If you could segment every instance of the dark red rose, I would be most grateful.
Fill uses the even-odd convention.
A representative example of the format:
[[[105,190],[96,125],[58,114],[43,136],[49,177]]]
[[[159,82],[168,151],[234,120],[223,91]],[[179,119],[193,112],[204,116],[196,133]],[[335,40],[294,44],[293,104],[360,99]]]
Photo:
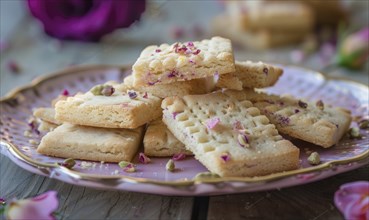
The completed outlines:
[[[97,41],[104,35],[113,31],[118,28],[129,27],[134,21],[138,20],[145,9],[145,0],[28,0],[28,5],[32,15],[42,22],[45,32],[50,35],[57,38],[62,39],[89,41]]]

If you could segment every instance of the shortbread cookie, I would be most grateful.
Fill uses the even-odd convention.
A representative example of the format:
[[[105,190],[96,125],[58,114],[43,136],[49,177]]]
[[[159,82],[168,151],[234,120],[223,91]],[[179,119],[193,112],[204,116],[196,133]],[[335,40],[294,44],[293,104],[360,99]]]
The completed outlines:
[[[205,40],[198,42],[175,43],[171,45],[165,44],[158,46],[150,46],[145,48],[136,62],[133,66],[134,87],[158,84],[166,84],[178,81],[184,81],[193,79],[210,77],[216,74],[223,74],[235,71],[234,60],[232,49],[231,41],[227,39],[219,37],[214,37],[209,40]]]
[[[166,157],[172,156],[176,154],[180,154],[182,153],[188,155],[192,155],[192,152],[188,151],[185,147],[183,143],[181,142],[173,135],[162,121],[161,118],[149,123],[145,133],[143,142],[144,146],[144,151],[147,156]]]
[[[124,80],[124,86],[119,90],[123,90],[127,88],[132,89],[143,92],[147,92],[161,98],[164,98],[172,96],[182,96],[192,94],[203,94],[208,93],[214,90],[215,86],[214,78],[212,77],[205,78],[199,79],[195,79],[187,81],[181,81],[175,82],[168,84],[158,84],[150,86],[146,86],[134,87],[133,84],[133,76],[129,74]]]
[[[236,61],[236,72],[220,75],[217,83],[216,84],[217,87],[237,90],[241,90],[244,88],[262,88],[272,86],[274,85],[282,74],[284,69],[275,66],[269,65],[261,62],[257,62],[246,61],[244,62]]]
[[[349,111],[341,108],[333,108],[326,105],[321,101],[314,103],[296,99],[290,96],[286,96],[282,97],[274,95],[270,95],[263,93],[258,93],[251,90],[246,90],[241,92],[231,91],[226,92],[230,97],[240,99],[249,99],[262,113],[266,115],[273,124],[275,124],[279,132],[326,148],[330,147],[338,142],[349,128],[351,121],[351,116]]]
[[[37,149],[37,152],[43,154],[56,157],[79,159],[86,160],[112,162],[129,161],[133,158],[137,151],[142,139],[143,126],[134,130],[122,129],[109,129],[89,127],[74,125],[65,123],[54,130],[45,135],[42,139],[40,144]]]
[[[225,15],[219,15],[214,18],[211,25],[212,30],[213,34],[219,35],[227,38],[231,39],[233,43],[240,46],[256,50],[260,50],[268,48],[276,47],[293,44],[302,41],[305,37],[308,32],[298,31],[299,32],[293,31],[288,32],[286,31],[280,31],[274,30],[274,31],[263,29],[262,30],[248,31],[241,29],[234,25],[229,16]]]
[[[210,93],[212,94],[200,95],[189,95],[182,98],[178,97],[171,97],[164,99],[162,104],[163,112],[163,120],[175,137],[185,144],[187,149],[191,151],[200,162],[212,172],[222,176],[259,176],[298,168],[299,164],[299,150],[290,142],[281,137],[273,124],[270,124],[268,118],[260,114],[259,110],[246,100],[237,100],[229,97],[221,92]]]
[[[55,119],[55,109],[53,108],[38,108],[34,110],[33,114],[35,117],[47,122],[57,125],[60,125],[61,123],[61,122]]]
[[[161,99],[150,94],[146,94],[141,92],[129,91],[125,92],[115,91],[111,96],[95,95],[90,91],[84,94],[68,97],[67,100],[62,100],[56,103],[56,119],[60,121],[75,124],[89,126],[112,128],[126,128],[133,129],[138,127],[161,116],[161,111],[160,107]]]
[[[277,2],[249,1],[227,1],[226,7],[228,13],[232,18],[232,23],[244,30],[262,30],[293,31],[297,32],[301,31],[312,30],[314,23],[314,15],[311,8],[299,2]]]
[[[39,124],[38,129],[40,131],[48,132],[53,130],[60,125],[52,123],[42,120],[39,120]]]

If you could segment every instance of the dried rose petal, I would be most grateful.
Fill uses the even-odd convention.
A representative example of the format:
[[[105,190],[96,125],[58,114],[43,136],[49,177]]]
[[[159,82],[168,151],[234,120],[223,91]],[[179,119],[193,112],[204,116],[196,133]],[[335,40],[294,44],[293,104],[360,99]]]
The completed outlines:
[[[21,68],[18,63],[14,60],[10,60],[9,62],[8,60],[7,66],[10,72],[11,71],[13,73],[17,73],[21,72]]]
[[[266,68],[263,68],[263,72],[266,74],[268,74],[269,71],[268,68],[264,67]]]
[[[228,154],[224,154],[220,156],[223,161],[226,162],[230,160],[230,155]]]
[[[213,129],[217,126],[220,121],[221,120],[217,117],[216,117],[209,119],[206,121],[206,125],[208,129]]]
[[[64,89],[61,94],[63,96],[69,96],[69,91],[66,89]]]
[[[105,96],[110,96],[115,92],[115,88],[109,85],[105,85],[101,91],[101,94]]]
[[[237,121],[233,123],[233,129],[237,131],[241,130],[245,129],[244,128],[240,121],[237,120]]]
[[[137,97],[137,93],[134,91],[128,91],[128,94],[129,98],[134,99]]]
[[[161,49],[156,49],[155,51],[156,53],[160,53],[161,51]]]
[[[289,124],[290,122],[290,118],[287,117],[279,114],[277,114],[275,115],[277,120],[280,125],[284,126]]]
[[[143,96],[143,98],[147,99],[148,97],[148,93],[146,91]]]
[[[174,154],[172,158],[175,162],[176,161],[182,160],[186,158],[186,155],[184,153],[180,153],[178,154]]]
[[[198,55],[201,51],[202,50],[198,49],[196,50],[191,54],[195,55]]]
[[[298,113],[301,111],[299,109],[294,109],[296,110],[293,112]]]
[[[194,47],[194,46],[193,42],[188,42],[187,45],[189,47]]]
[[[298,105],[302,108],[307,108],[308,104],[300,100],[298,101]]]
[[[152,162],[150,161],[152,160],[143,153],[141,151],[139,154],[139,162],[145,164]]]
[[[172,113],[173,119],[176,119],[176,116],[180,113],[176,112],[174,112]]]
[[[177,77],[175,76],[179,73],[175,70],[173,70],[167,75],[169,77],[167,78]]]

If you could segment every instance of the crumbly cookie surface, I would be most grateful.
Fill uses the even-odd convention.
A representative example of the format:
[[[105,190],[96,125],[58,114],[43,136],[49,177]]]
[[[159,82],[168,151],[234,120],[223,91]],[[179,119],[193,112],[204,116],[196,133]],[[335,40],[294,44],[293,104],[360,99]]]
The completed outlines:
[[[236,61],[236,71],[233,73],[229,73],[220,75],[217,83],[216,84],[217,87],[237,90],[241,90],[244,88],[261,88],[273,86],[277,82],[279,78],[283,73],[283,69],[272,65],[266,64],[262,62],[256,62],[246,61],[242,62],[240,61]]]
[[[146,86],[150,85],[171,83],[177,81],[182,81],[212,76],[216,74],[223,74],[235,71],[234,60],[231,41],[227,39],[219,37],[214,37],[209,40],[203,40],[199,42],[176,43],[171,45],[165,44],[158,46],[150,46],[144,49],[133,67],[134,86]]]
[[[117,89],[111,96],[95,95],[89,91],[84,94],[80,94],[57,102],[55,107],[56,113],[56,119],[63,122],[67,122],[73,124],[98,127],[115,128],[124,128],[133,129],[138,127],[161,116],[161,111],[160,107],[161,99],[150,94],[134,91],[128,91],[122,92]]]
[[[143,142],[144,146],[144,151],[147,156],[166,157],[170,157],[176,154],[192,155],[192,152],[186,150],[184,144],[179,141],[169,130],[163,122],[161,118],[149,123],[145,134]]]
[[[252,90],[246,90],[238,92],[229,90],[225,93],[231,97],[239,99],[249,99],[261,112],[261,113],[266,115],[272,123],[276,125],[277,128],[280,132],[299,139],[327,148],[332,146],[338,142],[349,128],[351,121],[351,115],[349,111],[341,108],[333,108],[326,105],[322,102],[314,103],[296,99],[290,96],[282,96],[270,95],[263,93],[259,93]]]
[[[177,97],[171,97],[164,99],[162,104],[163,112],[163,121],[174,135],[178,139],[185,144],[187,149],[193,152],[196,158],[212,172],[222,176],[251,176],[266,175],[271,173],[294,169],[298,168],[299,160],[299,150],[290,142],[281,137],[273,124],[270,124],[268,118],[260,114],[259,110],[246,100],[236,100],[220,92],[210,93],[212,94],[183,96],[183,98]]]

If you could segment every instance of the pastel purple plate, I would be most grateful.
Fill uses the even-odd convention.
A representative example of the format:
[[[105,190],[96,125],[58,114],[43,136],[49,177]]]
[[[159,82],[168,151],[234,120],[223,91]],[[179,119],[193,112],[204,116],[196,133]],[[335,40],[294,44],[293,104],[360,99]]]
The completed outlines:
[[[164,195],[179,195],[183,196],[206,195],[216,195],[266,190],[298,185],[322,179],[363,166],[369,162],[369,130],[361,130],[362,138],[358,139],[343,138],[337,146],[327,149],[323,149],[312,144],[296,140],[292,140],[301,150],[301,168],[297,170],[279,173],[261,177],[247,178],[228,178],[192,180],[197,173],[208,170],[192,157],[176,162],[177,171],[172,173],[165,170],[165,165],[169,158],[152,158],[152,164],[141,164],[137,162],[137,156],[134,162],[137,164],[137,173],[124,173],[117,164],[89,162],[82,165],[82,161],[78,161],[73,171],[55,164],[64,160],[63,159],[44,156],[36,152],[36,146],[29,143],[30,138],[39,142],[43,134],[33,134],[31,138],[23,135],[28,128],[27,122],[32,113],[32,109],[39,107],[49,107],[52,99],[58,96],[65,88],[72,94],[81,91],[86,91],[96,84],[102,83],[110,80],[121,81],[125,75],[130,74],[130,67],[124,67],[97,65],[98,66],[75,67],[37,79],[30,85],[19,88],[10,93],[0,101],[1,114],[0,119],[1,153],[10,158],[14,163],[31,172],[73,184],[103,189],[133,191]],[[277,94],[289,94],[312,101],[322,99],[325,103],[350,109],[355,117],[368,117],[368,111],[369,91],[367,86],[352,82],[326,78],[320,73],[292,66],[283,66],[285,71],[278,83],[265,91]],[[317,166],[312,166],[307,163],[307,155],[313,151],[317,151],[321,156],[322,163]],[[356,122],[352,122],[352,126],[357,126]]]

